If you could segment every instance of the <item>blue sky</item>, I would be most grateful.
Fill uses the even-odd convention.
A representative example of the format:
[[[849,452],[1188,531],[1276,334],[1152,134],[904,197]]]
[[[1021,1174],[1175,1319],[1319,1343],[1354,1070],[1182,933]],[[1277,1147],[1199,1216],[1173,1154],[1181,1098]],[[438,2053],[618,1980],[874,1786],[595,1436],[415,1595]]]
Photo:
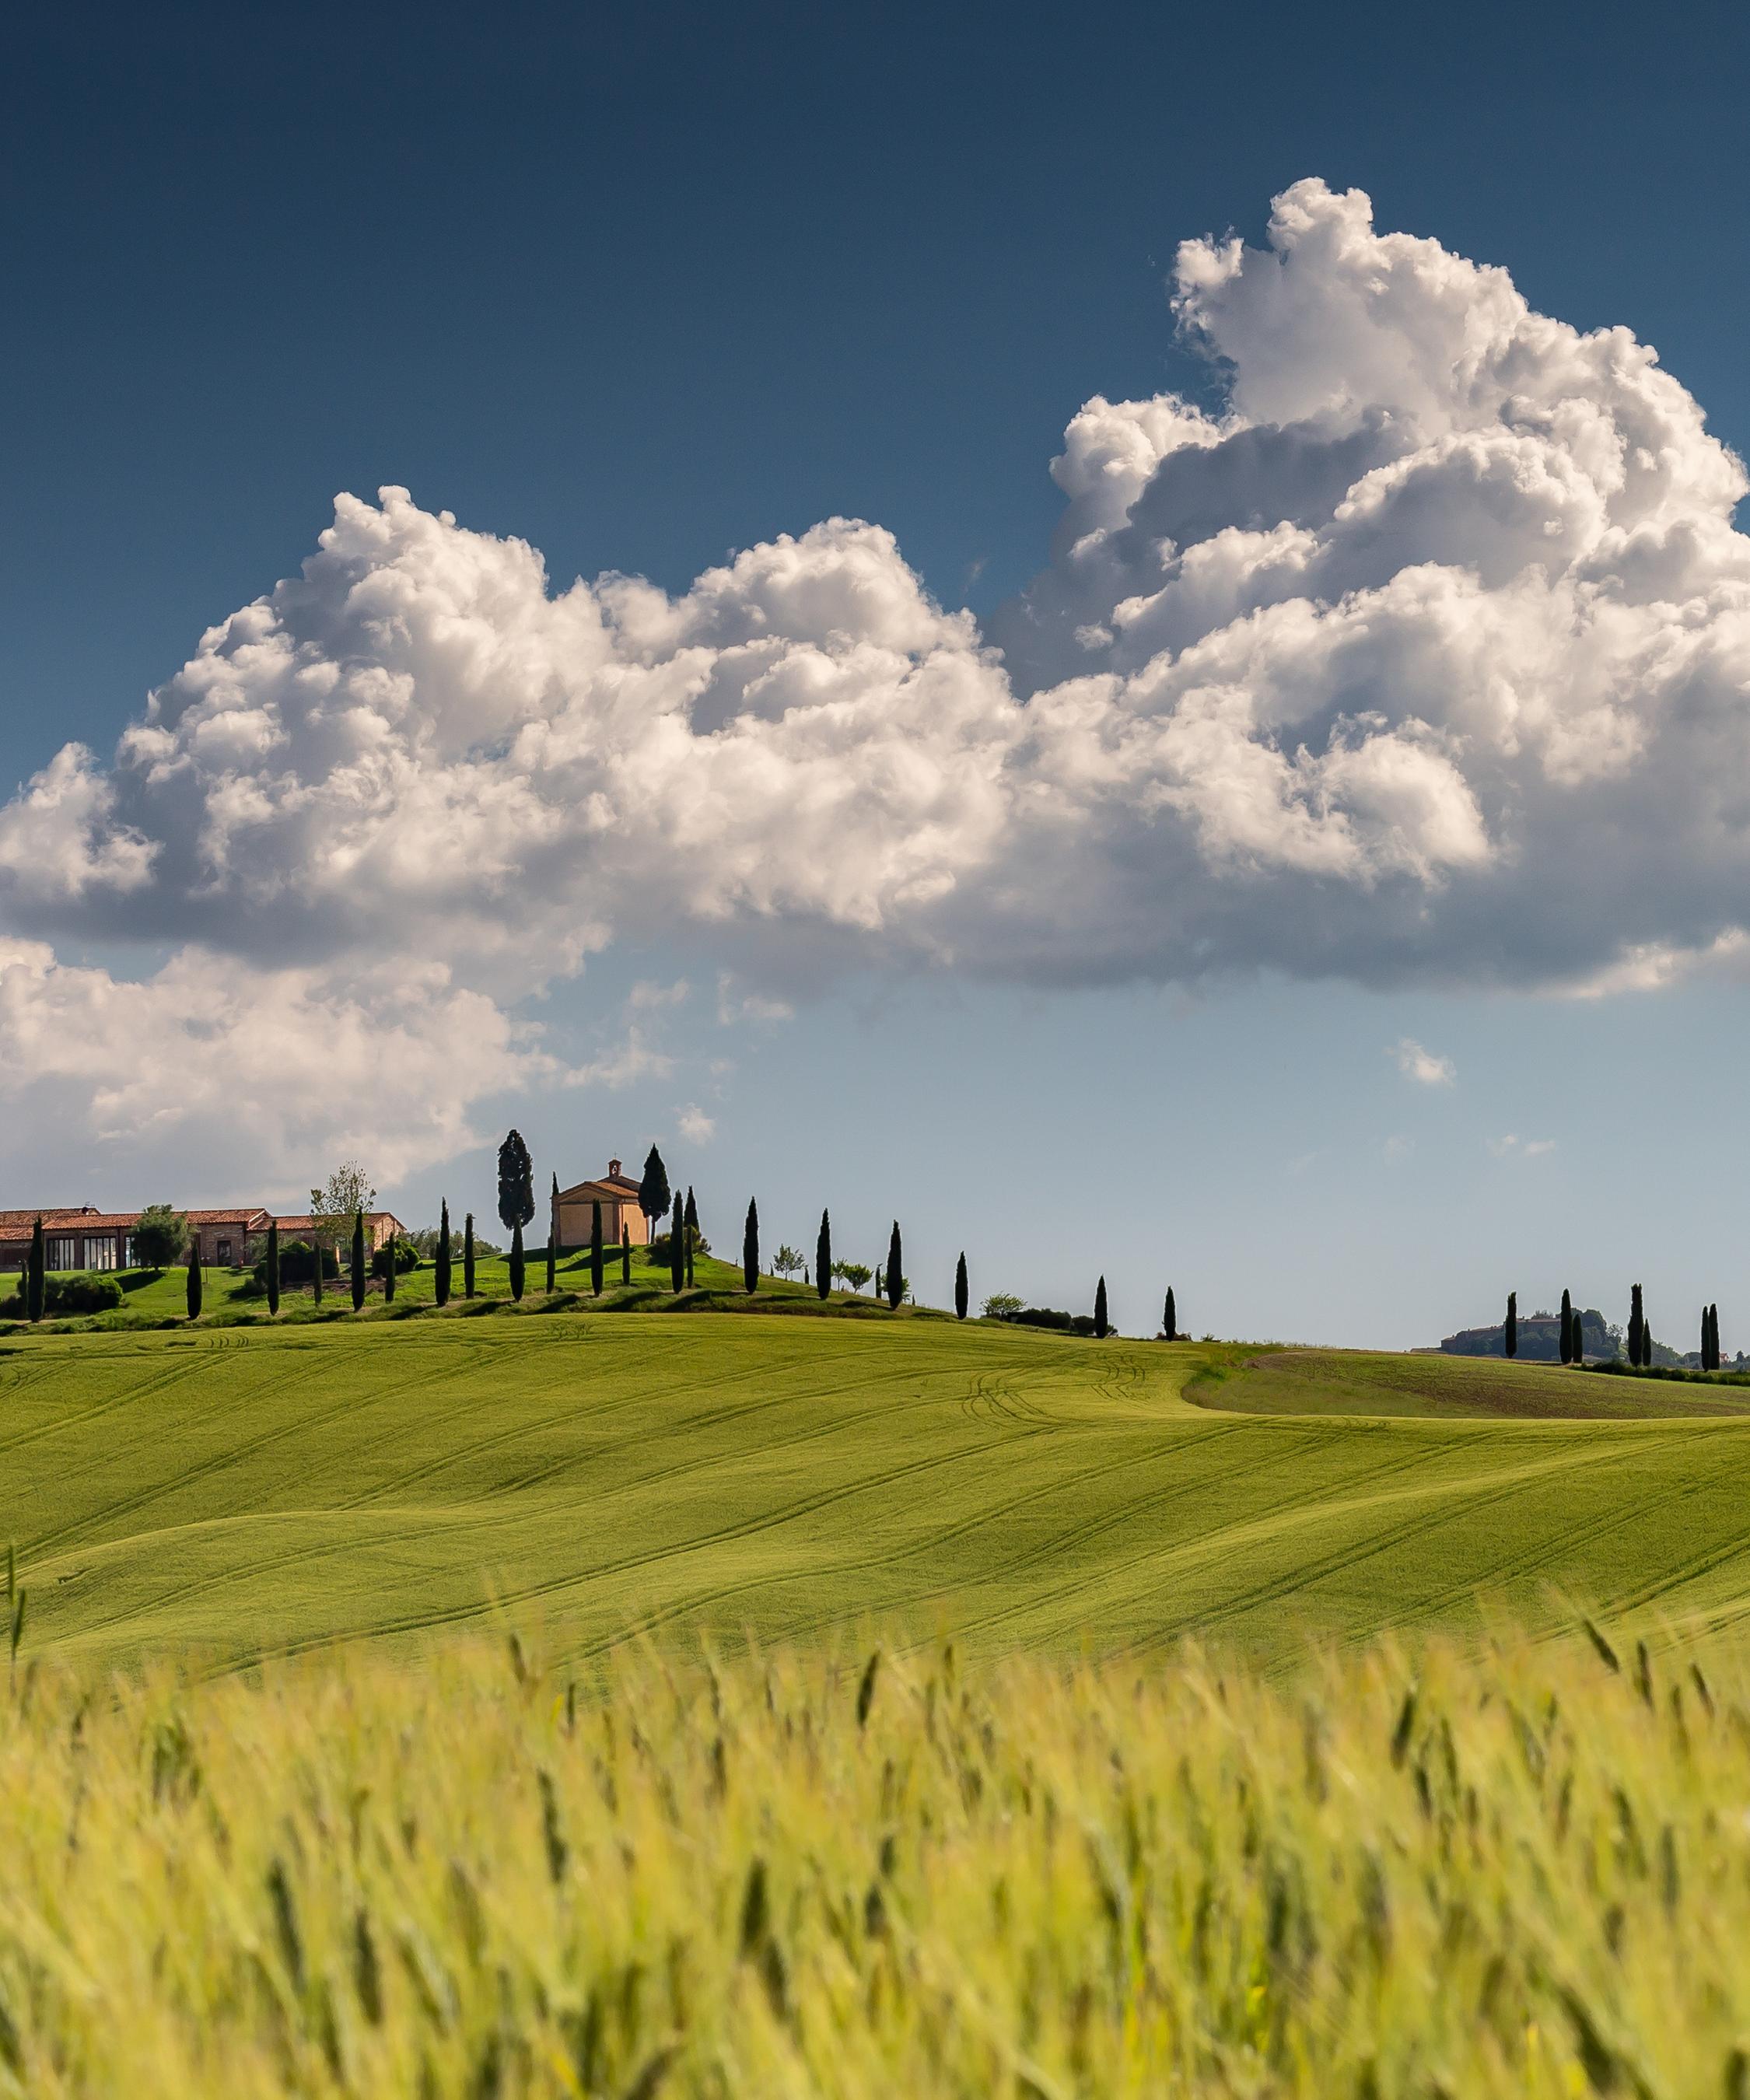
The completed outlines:
[[[1179,241],[1232,230],[1262,242],[1273,197],[1303,177],[1368,192],[1375,223],[1507,271],[1531,308],[1583,330],[1620,324],[1654,346],[1727,446],[1750,450],[1739,155],[1750,29],[1739,11],[1695,7],[1668,24],[1580,7],[1486,9],[1407,27],[1401,9],[1084,9],[1055,20],[991,8],[892,9],[850,24],[816,9],[402,10],[60,10],[15,32],[4,86],[7,471],[0,689],[13,776],[23,783],[77,739],[100,758],[213,625],[300,570],[341,492],[397,484],[467,531],[531,542],[556,589],[618,569],[678,593],[726,554],[843,516],[881,524],[940,606],[969,608],[990,634],[1047,561],[1065,501],[1046,470],[1082,404],[1177,391],[1219,413],[1222,368],[1175,340],[1166,292]],[[1732,1325],[1745,1115],[1731,1080],[1744,994],[1730,970],[1585,999],[1500,946],[1597,947],[1585,859],[1566,847],[1532,894],[1487,889],[1451,915],[1450,964],[1406,973],[1346,922],[1330,965],[1283,977],[1282,949],[1249,926],[1203,975],[1126,942],[1085,970],[1075,950],[988,970],[961,926],[951,967],[923,966],[892,930],[816,968],[812,933],[763,938],[631,912],[580,976],[493,971],[487,945],[457,972],[512,1021],[537,1020],[561,1078],[474,1089],[455,1125],[395,1156],[395,1206],[422,1219],[442,1193],[490,1209],[491,1154],[469,1140],[514,1120],[567,1178],[658,1139],[729,1242],[747,1193],[799,1244],[823,1202],[872,1251],[899,1213],[922,1290],[941,1298],[961,1244],[983,1289],[1080,1303],[1104,1269],[1121,1325],[1145,1329],[1169,1280],[1200,1330],[1407,1345],[1573,1288],[1615,1316],[1643,1279],[1659,1333],[1682,1343],[1704,1297]],[[33,1071],[19,1049],[0,1165],[11,1202],[243,1195],[298,1186],[359,1127],[309,1107],[267,1148],[271,1083],[258,1074],[188,1128],[139,1098],[90,1120],[101,1074]],[[0,896],[0,929],[126,982],[213,931],[165,897],[128,916]],[[1701,949],[1739,910],[1737,862],[1711,845],[1676,871],[1633,935]],[[216,943],[240,1006],[267,1003],[239,969],[284,966],[273,931]],[[341,1021],[328,1037],[337,1092],[364,1087]],[[432,1066],[385,1054],[385,1087],[435,1085]],[[1685,805],[1651,788],[1646,825],[1681,835]],[[1452,1069],[1418,1079],[1406,1041]]]

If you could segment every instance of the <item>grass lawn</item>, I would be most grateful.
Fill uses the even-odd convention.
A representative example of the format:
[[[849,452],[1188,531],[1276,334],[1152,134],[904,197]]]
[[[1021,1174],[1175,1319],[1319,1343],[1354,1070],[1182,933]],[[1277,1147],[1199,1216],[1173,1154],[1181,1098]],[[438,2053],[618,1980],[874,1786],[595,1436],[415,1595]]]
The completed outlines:
[[[1252,1363],[1225,1345],[1095,1342],[910,1314],[833,1318],[512,1311],[489,1314],[10,1337],[0,1343],[0,1539],[15,1540],[30,1596],[29,1648],[102,1658],[180,1644],[234,1657],[259,1644],[299,1648],[353,1636],[403,1639],[480,1617],[495,1598],[567,1658],[602,1652],[633,1631],[798,1640],[859,1623],[956,1633],[972,1649],[1157,1650],[1191,1632],[1268,1657],[1296,1648],[1309,1626],[1355,1639],[1390,1624],[1474,1624],[1479,1595],[1536,1620],[1556,1586],[1598,1604],[1705,1623],[1731,1620],[1750,1598],[1750,1427],[1725,1396],[1479,1361],[1272,1350]],[[1581,1390],[1602,1414],[1633,1402],[1642,1420],[1531,1418],[1540,1396],[1554,1417]]]

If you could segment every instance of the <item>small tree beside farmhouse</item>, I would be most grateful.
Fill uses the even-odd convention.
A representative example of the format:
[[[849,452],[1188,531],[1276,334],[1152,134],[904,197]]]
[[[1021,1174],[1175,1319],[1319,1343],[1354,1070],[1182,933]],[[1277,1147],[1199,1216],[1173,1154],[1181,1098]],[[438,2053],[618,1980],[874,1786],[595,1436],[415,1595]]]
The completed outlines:
[[[168,1268],[183,1259],[188,1243],[189,1230],[187,1218],[167,1203],[150,1204],[141,1214],[133,1233],[134,1258],[140,1266],[159,1269]]]

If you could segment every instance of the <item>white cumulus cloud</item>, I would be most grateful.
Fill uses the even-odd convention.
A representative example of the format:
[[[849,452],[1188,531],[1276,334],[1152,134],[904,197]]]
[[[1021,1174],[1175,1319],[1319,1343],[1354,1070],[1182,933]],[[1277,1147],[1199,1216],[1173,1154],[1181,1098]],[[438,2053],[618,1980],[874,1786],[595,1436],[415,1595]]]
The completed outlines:
[[[1582,992],[1660,983],[1738,956],[1750,923],[1750,542],[1732,523],[1746,478],[1690,394],[1624,329],[1583,333],[1530,308],[1505,272],[1373,224],[1367,197],[1303,181],[1276,200],[1264,245],[1188,240],[1174,272],[1176,324],[1225,388],[1219,407],[1092,398],[1072,420],[1053,473],[1066,502],[1047,567],[986,629],[936,602],[882,527],[842,518],[744,551],[675,595],[619,574],[553,590],[536,550],[421,508],[404,489],[345,497],[304,569],[209,632],[104,764],[73,745],[0,810],[0,924],[23,942],[144,942],[235,963],[230,982],[283,1018],[326,1001],[368,1032],[388,1010],[354,989],[417,953],[445,973],[422,1012],[434,1028],[465,996],[504,1012],[607,946],[679,935],[729,975],[720,1010],[774,1015],[827,973],[852,967],[964,970],[1036,983],[1197,980],[1259,968],[1375,983],[1488,983]],[[503,1070],[532,1069],[506,1036]]]
[[[1450,1058],[1430,1052],[1413,1038],[1404,1037],[1389,1047],[1386,1054],[1395,1058],[1403,1074],[1417,1083],[1432,1087],[1450,1086],[1456,1082],[1456,1066]]]

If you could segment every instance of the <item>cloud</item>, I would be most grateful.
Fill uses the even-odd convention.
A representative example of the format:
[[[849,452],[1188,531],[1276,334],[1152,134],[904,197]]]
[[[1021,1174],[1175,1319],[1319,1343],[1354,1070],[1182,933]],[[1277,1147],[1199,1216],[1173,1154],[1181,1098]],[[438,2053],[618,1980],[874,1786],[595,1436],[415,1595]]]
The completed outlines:
[[[1035,984],[1202,981],[1264,968],[1307,977],[1582,991],[1664,982],[1735,955],[1750,927],[1750,545],[1732,522],[1746,476],[1685,389],[1624,329],[1584,333],[1532,311],[1505,273],[1374,224],[1367,197],[1303,181],[1276,200],[1264,246],[1191,240],[1178,251],[1172,307],[1184,342],[1207,359],[1221,402],[1088,400],[1051,469],[1066,505],[1046,569],[987,626],[937,605],[879,526],[840,518],[740,553],[675,596],[621,574],[552,590],[539,554],[385,488],[374,505],[346,495],[303,570],[210,630],[103,765],[71,745],[0,810],[0,925],[27,941],[143,944],[245,960],[244,982],[356,985],[417,954],[502,1012],[613,945],[679,938],[777,1012],[840,970],[950,970]]]
[[[703,1111],[696,1104],[688,1103],[678,1111],[677,1128],[681,1137],[689,1143],[700,1146],[708,1144],[715,1136],[716,1119]]]
[[[15,1151],[31,1159],[43,1140],[78,1132],[103,1154],[122,1153],[141,1171],[156,1168],[181,1200],[295,1195],[309,1186],[314,1164],[345,1153],[366,1157],[385,1186],[482,1140],[467,1111],[483,1097],[549,1076],[557,1068],[527,1025],[512,1022],[484,995],[454,986],[442,965],[375,967],[368,986],[312,969],[255,970],[196,948],[184,949],[144,979],[120,982],[104,969],[61,964],[47,945],[0,938],[0,1095]]]
[[[1432,1087],[1451,1086],[1456,1082],[1456,1067],[1450,1058],[1431,1052],[1413,1039],[1405,1036],[1387,1048],[1386,1054],[1395,1058],[1401,1073],[1417,1083]]]
[[[1557,1149],[1557,1140],[1551,1139],[1523,1140],[1515,1134],[1510,1133],[1501,1137],[1487,1139],[1485,1143],[1491,1154],[1497,1158],[1532,1158],[1545,1155]]]

